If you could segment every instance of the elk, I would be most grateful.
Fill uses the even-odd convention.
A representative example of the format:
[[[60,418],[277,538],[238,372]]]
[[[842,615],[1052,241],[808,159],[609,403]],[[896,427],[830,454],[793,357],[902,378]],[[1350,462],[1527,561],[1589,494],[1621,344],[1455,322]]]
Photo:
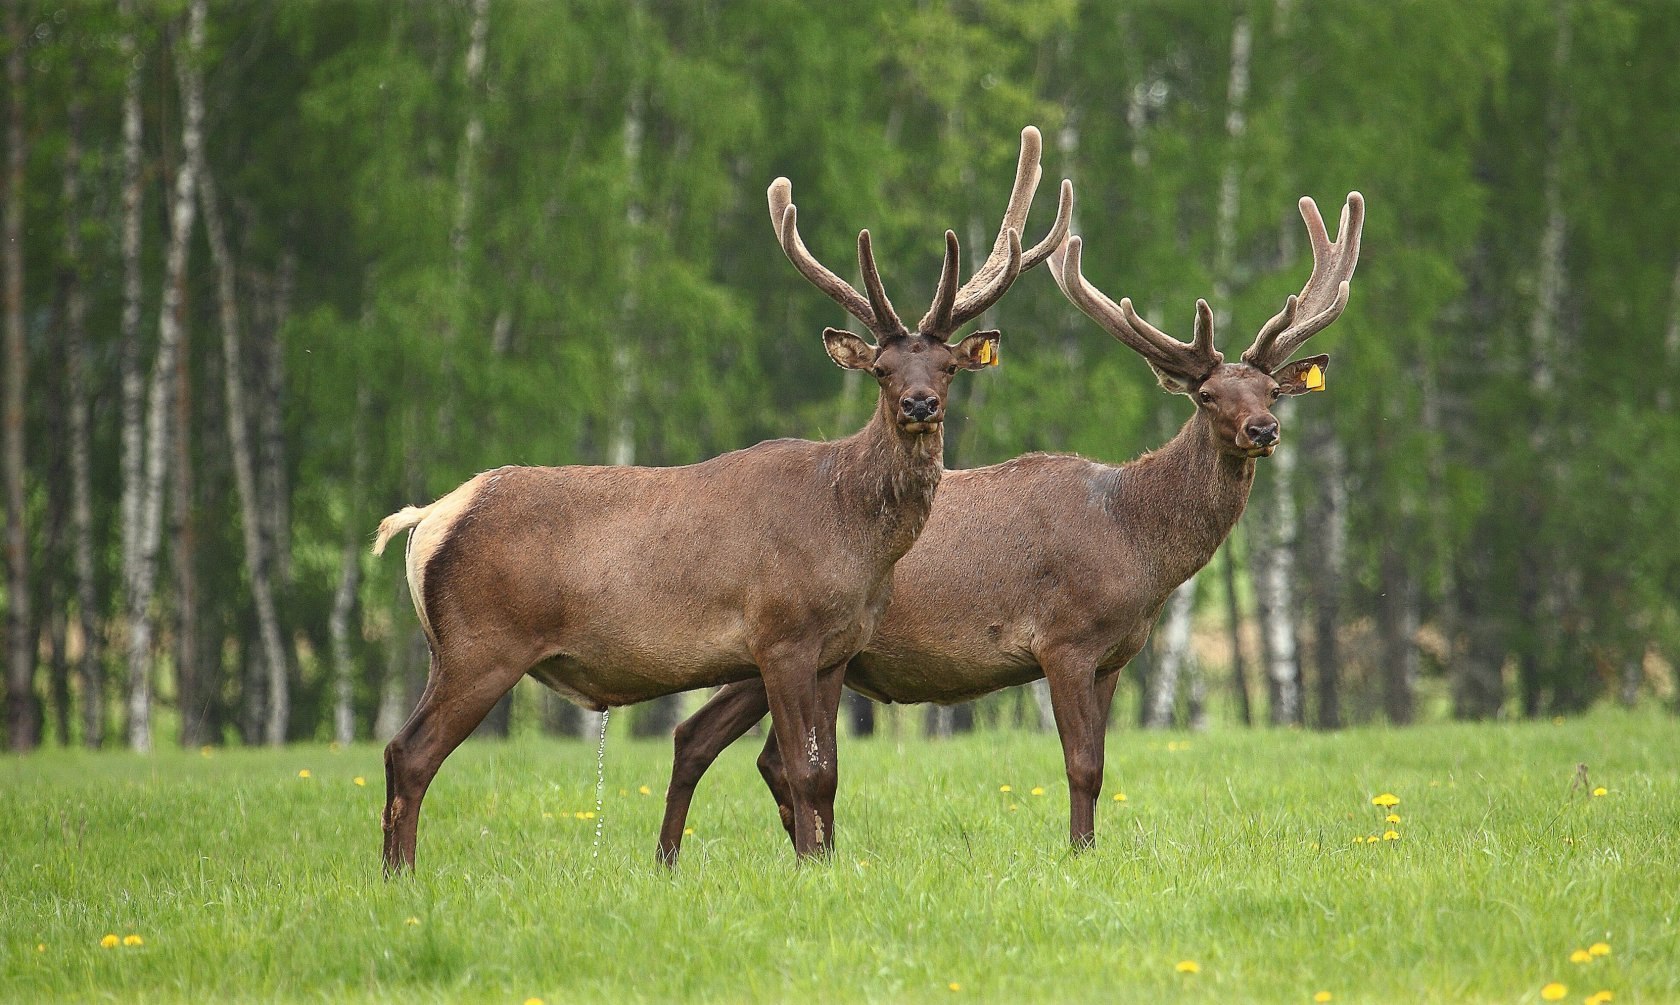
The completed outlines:
[[[1094,844],[1094,813],[1103,778],[1105,729],[1120,672],[1142,647],[1167,597],[1211,558],[1244,511],[1259,457],[1270,456],[1280,441],[1280,425],[1271,408],[1280,398],[1323,389],[1327,355],[1286,362],[1296,349],[1342,314],[1358,256],[1365,204],[1357,191],[1348,196],[1335,243],[1310,197],[1299,202],[1313,248],[1314,266],[1306,286],[1263,326],[1238,363],[1227,363],[1214,347],[1213,314],[1206,301],[1197,301],[1193,341],[1185,344],[1144,322],[1127,298],[1116,304],[1084,279],[1081,270],[1081,237],[1071,236],[1051,257],[1051,270],[1066,296],[1110,334],[1148,361],[1164,390],[1189,396],[1196,410],[1170,443],[1118,467],[1067,454],[1029,454],[994,466],[947,472],[924,532],[894,571],[899,587],[871,642],[846,667],[845,684],[877,701],[955,703],[1044,677],[1048,682],[1069,784],[1071,845],[1077,850]],[[675,861],[693,788],[717,755],[765,713],[764,689],[756,680],[725,687],[676,730],[673,770],[660,837],[661,858]],[[773,733],[757,763],[788,827],[791,822],[788,784]]]
[[[835,722],[845,664],[868,640],[887,604],[893,566],[921,532],[941,478],[946,391],[957,369],[979,370],[995,362],[999,332],[976,332],[950,345],[952,335],[1002,297],[1020,273],[1046,259],[1067,234],[1072,185],[1064,180],[1057,219],[1045,241],[1023,253],[1020,238],[1040,174],[1041,137],[1028,126],[1000,233],[989,256],[960,289],[958,239],[947,230],[942,274],[932,306],[912,332],[900,321],[886,295],[865,229],[856,240],[866,296],[816,261],[799,236],[790,181],[778,177],[767,192],[778,243],[800,273],[874,333],[876,343],[831,327],[822,334],[828,354],[840,367],[869,371],[880,385],[877,408],[860,432],[838,441],[772,440],[682,467],[505,467],[481,473],[428,506],[405,508],[380,523],[373,549],[378,555],[395,534],[410,529],[405,562],[410,593],[431,653],[427,683],[413,713],[385,750],[384,866],[388,874],[413,868],[420,804],[441,763],[525,674],[586,708],[598,711],[685,690],[754,678],[761,687],[783,750],[796,751],[784,774],[794,848],[802,858],[830,848],[837,777]]]

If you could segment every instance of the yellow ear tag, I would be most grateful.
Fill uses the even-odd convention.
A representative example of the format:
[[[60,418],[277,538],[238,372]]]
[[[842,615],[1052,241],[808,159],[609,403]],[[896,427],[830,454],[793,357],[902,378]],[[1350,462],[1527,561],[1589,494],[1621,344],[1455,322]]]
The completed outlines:
[[[1323,370],[1316,364],[1312,364],[1305,377],[1305,385],[1308,391],[1321,391],[1325,389],[1325,380]]]
[[[990,341],[983,341],[980,345],[978,353],[979,361],[981,365],[993,365],[992,348]]]

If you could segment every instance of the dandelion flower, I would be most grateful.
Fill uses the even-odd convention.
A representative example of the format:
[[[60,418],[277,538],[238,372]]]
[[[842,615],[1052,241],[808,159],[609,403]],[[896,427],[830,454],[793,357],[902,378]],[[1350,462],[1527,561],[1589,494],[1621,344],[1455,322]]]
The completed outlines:
[[[1385,792],[1372,798],[1372,804],[1386,809],[1394,807],[1400,803],[1400,798],[1393,794]]]
[[[650,796],[652,792],[651,788],[647,785],[644,784],[638,787],[638,792],[644,796]]]
[[[541,818],[546,820],[553,819],[553,814],[545,811],[541,813]]]
[[[36,949],[38,953],[45,953],[47,949],[45,943],[38,943]]]
[[[365,787],[366,783],[365,777],[361,776],[357,776],[353,778],[353,784],[359,787]]]
[[[1115,802],[1126,802],[1128,798],[1125,792],[1117,792],[1113,798]]]
[[[212,756],[212,747],[208,745],[205,745],[200,748],[201,757],[208,758]]]
[[[122,939],[122,945],[130,947],[144,945],[144,940],[139,934],[129,934]]]
[[[1040,786],[1036,786],[1030,790],[1030,794],[1034,796],[1041,796],[1045,794],[1045,789]]]
[[[1597,992],[1585,999],[1586,1005],[1600,1005],[1613,1001],[1613,996],[1612,992],[1606,989]]]
[[[683,832],[684,836],[692,836],[695,832],[692,827],[685,827]]]
[[[1198,963],[1192,960],[1181,960],[1174,966],[1177,973],[1195,974],[1200,972],[1200,967]]]
[[[859,868],[867,868],[870,864],[869,860],[859,860],[857,864]]]
[[[1560,1000],[1566,996],[1568,992],[1567,986],[1558,982],[1552,982],[1544,985],[1540,992],[1541,998],[1548,1001],[1555,1001]]]
[[[1018,809],[1018,804],[1012,803],[1007,806],[1008,812],[1016,812]]]
[[[544,1005],[543,999],[535,996],[528,998],[524,1001],[523,1005]]]
[[[1380,840],[1378,836],[1374,834],[1366,836],[1365,843],[1370,844],[1376,843]]]
[[[998,791],[1002,793],[1009,793],[1013,791],[1012,786],[1008,784],[1004,784],[1000,786]]]
[[[119,937],[113,933],[104,936],[100,941],[99,945],[105,949],[114,948],[120,945],[121,941]]]
[[[404,920],[404,924],[408,926],[417,926],[420,924],[420,920],[414,916],[409,916]]]
[[[311,771],[308,768],[299,770],[297,777],[303,779],[307,779],[312,777]]]
[[[1386,831],[1382,834],[1382,839],[1385,841],[1395,841],[1400,839],[1400,835],[1394,830],[1391,829]]]
[[[1392,824],[1398,824],[1401,822],[1401,818],[1398,814],[1390,813],[1385,818],[1385,822]]]
[[[949,991],[954,992],[960,992],[962,988],[961,984],[957,982],[950,982],[947,986]]]
[[[1576,949],[1570,954],[1569,958],[1570,962],[1578,964],[1583,964],[1591,962],[1593,958],[1592,954],[1584,949]]]
[[[1327,990],[1322,990],[1314,994],[1313,1001],[1322,1005],[1333,1000],[1333,994]]]
[[[1595,957],[1611,955],[1611,947],[1606,942],[1597,942],[1588,947],[1587,952]]]
[[[1600,786],[1592,789],[1592,796],[1597,797],[1601,797],[1607,795],[1607,788]]]

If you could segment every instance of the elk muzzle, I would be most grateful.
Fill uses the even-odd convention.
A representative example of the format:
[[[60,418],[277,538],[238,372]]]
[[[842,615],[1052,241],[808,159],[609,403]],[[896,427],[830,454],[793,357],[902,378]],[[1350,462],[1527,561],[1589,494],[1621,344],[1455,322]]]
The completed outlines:
[[[1268,413],[1253,417],[1244,423],[1242,440],[1247,440],[1238,444],[1251,457],[1264,457],[1272,454],[1280,440],[1280,424],[1275,417]]]
[[[899,401],[900,426],[910,432],[928,432],[937,424],[942,421],[942,403],[938,395],[928,392],[912,392],[903,396]]]

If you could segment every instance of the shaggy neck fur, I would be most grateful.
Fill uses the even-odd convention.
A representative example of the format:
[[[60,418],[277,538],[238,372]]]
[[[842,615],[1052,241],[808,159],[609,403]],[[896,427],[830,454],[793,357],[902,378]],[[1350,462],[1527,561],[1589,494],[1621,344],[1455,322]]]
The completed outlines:
[[[836,443],[833,488],[847,511],[859,514],[870,534],[881,541],[893,562],[909,550],[928,518],[943,471],[943,423],[926,433],[909,433],[899,427],[883,395],[870,422],[857,433]]]
[[[1193,575],[1210,560],[1243,513],[1255,474],[1255,460],[1226,452],[1215,442],[1208,418],[1199,409],[1169,443],[1121,467],[1109,495],[1109,513],[1136,532],[1135,540],[1151,542],[1156,576],[1163,596]]]

